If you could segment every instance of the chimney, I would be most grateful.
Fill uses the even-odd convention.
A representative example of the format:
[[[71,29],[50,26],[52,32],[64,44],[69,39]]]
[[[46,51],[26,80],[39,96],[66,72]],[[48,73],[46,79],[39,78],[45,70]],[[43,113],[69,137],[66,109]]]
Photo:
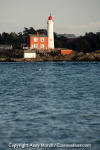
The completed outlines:
[[[37,38],[39,34],[37,31]]]

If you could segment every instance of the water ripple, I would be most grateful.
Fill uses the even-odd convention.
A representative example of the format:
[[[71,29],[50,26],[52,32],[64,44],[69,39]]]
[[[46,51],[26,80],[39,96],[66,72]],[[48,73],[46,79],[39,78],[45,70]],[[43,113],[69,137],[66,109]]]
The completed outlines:
[[[85,62],[80,63],[70,62],[44,62],[42,63],[0,63],[0,149],[9,150],[11,149],[8,146],[9,143],[32,143],[58,143],[58,142],[67,144],[70,143],[88,143],[92,144],[91,150],[99,150],[100,146],[100,140],[99,142],[100,134],[100,72],[100,63],[92,62],[91,63]],[[60,150],[63,148],[59,148]]]

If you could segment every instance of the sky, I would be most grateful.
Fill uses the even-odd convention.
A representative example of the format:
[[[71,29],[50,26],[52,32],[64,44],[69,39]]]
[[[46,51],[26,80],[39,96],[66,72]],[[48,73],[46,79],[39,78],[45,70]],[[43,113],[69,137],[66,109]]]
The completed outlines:
[[[0,0],[0,33],[5,32],[9,32],[7,33],[14,32],[22,32],[24,28],[25,27],[30,28],[28,27],[32,27],[35,29],[47,29],[47,20],[51,12],[53,17],[54,25],[54,32],[59,33],[66,34],[70,34],[83,35],[87,32],[100,32],[100,0]]]

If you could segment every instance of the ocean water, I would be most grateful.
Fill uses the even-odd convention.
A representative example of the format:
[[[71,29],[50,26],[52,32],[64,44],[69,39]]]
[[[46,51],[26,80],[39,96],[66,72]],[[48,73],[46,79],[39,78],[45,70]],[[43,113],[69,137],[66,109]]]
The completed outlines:
[[[100,63],[98,62],[40,62],[34,63],[0,63],[0,150],[11,150],[15,149],[36,150],[36,149],[43,150],[48,150],[46,149],[55,150],[100,150]],[[75,147],[75,144],[81,144],[79,148]],[[73,148],[70,148],[71,144],[74,144]],[[88,144],[87,147],[82,144]],[[38,145],[40,147],[35,147]]]

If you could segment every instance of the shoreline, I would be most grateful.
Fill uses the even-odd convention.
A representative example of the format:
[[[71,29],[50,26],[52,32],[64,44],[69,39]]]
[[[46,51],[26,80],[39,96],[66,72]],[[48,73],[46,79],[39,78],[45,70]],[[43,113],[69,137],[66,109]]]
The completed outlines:
[[[39,53],[36,53],[36,58],[24,58],[24,51],[22,50],[13,50],[11,51],[4,51],[0,52],[0,62],[52,62],[56,61],[54,62],[60,61],[58,62],[65,61],[71,62],[75,61],[73,62],[90,61],[88,62],[96,61],[100,61],[100,50],[96,50],[95,52],[84,53],[83,51],[80,52],[72,50],[72,53],[71,54],[63,55],[59,53],[51,52],[41,53],[43,54]]]
[[[49,59],[31,59],[17,58],[13,58],[9,59],[3,58],[1,59],[0,57],[0,62],[64,62],[62,61],[69,62],[100,62],[100,60],[94,59],[95,60],[86,59],[78,60],[74,60],[60,59],[51,59],[53,60]]]

